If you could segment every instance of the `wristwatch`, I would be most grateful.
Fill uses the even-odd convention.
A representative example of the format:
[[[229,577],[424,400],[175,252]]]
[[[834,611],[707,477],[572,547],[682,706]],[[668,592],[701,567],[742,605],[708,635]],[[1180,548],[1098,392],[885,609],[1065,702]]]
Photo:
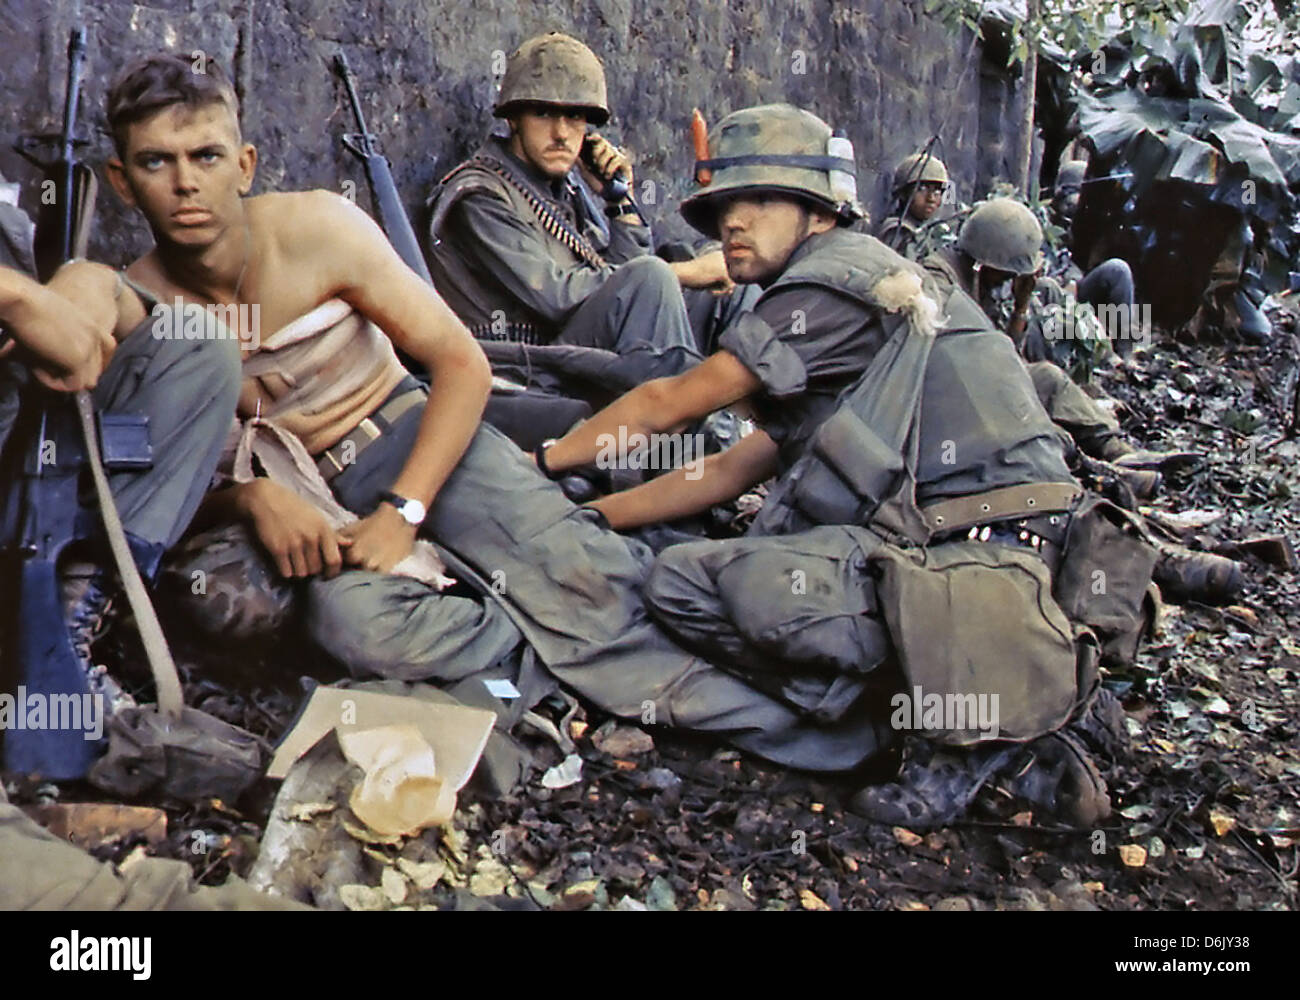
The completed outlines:
[[[381,499],[395,507],[398,512],[407,523],[413,526],[420,526],[428,515],[425,505],[418,500],[406,498],[390,491],[384,491],[381,495]]]

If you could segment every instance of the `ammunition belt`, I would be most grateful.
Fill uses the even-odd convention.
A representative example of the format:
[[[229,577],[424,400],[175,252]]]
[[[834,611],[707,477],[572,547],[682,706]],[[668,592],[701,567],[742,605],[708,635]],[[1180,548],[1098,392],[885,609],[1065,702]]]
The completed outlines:
[[[489,341],[521,343],[533,346],[545,345],[551,343],[551,339],[535,323],[520,321],[508,321],[503,324],[490,321],[470,326],[470,332],[476,339]]]
[[[475,156],[451,171],[441,182],[445,184],[461,171],[475,167],[487,170],[508,184],[521,195],[534,213],[545,231],[589,265],[601,271],[608,266],[605,260],[592,244],[574,229],[528,187],[512,174],[506,166],[489,157]]]

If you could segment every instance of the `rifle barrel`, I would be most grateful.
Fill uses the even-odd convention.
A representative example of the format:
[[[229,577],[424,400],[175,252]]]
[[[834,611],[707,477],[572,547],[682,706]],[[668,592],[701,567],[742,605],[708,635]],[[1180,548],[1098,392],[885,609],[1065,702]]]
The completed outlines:
[[[70,32],[65,98],[61,138],[61,161],[58,165],[60,186],[60,244],[59,251],[60,261],[66,261],[72,256],[73,242],[75,187],[75,130],[84,65],[86,42],[86,32],[84,26],[76,26]]]
[[[334,61],[334,68],[345,86],[357,128],[358,138],[367,155],[372,154],[375,150],[374,138],[368,130],[366,124],[363,111],[356,91],[354,74],[351,70],[345,54],[341,52],[336,54]]]

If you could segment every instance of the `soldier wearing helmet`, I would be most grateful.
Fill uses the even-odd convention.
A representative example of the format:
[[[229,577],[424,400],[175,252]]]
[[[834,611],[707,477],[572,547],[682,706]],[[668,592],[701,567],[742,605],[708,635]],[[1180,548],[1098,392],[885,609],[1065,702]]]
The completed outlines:
[[[1031,210],[1011,199],[1001,198],[984,202],[967,218],[956,245],[927,256],[924,265],[939,281],[954,284],[980,303],[994,323],[999,311],[991,296],[999,286],[1012,281],[1013,311],[1005,330],[1023,349],[1028,347],[1026,365],[1041,405],[1076,447],[1071,449],[1073,470],[1082,477],[1095,477],[1098,483],[1121,481],[1124,487],[1114,495],[1133,508],[1133,500],[1150,500],[1161,484],[1160,470],[1197,460],[1196,452],[1139,449],[1122,435],[1116,416],[1076,384],[1061,367],[1043,358],[1043,313],[1071,301],[1055,280],[1038,277],[1044,262],[1041,227]],[[1217,604],[1227,599],[1242,586],[1242,571],[1232,560],[1213,554],[1195,552],[1157,540],[1158,557],[1152,576],[1168,594]],[[1080,287],[1098,275],[1098,283],[1109,281],[1115,264],[1128,270],[1122,261],[1112,261],[1094,270]]]
[[[894,172],[891,193],[895,207],[894,213],[883,221],[877,231],[878,238],[902,255],[910,258],[922,227],[933,218],[941,206],[950,182],[948,172],[942,160],[927,151],[912,153],[899,162]]]
[[[730,277],[764,289],[756,305],[722,336],[719,350],[688,373],[639,386],[538,454],[538,465],[554,474],[596,461],[611,440],[654,439],[741,400],[750,406],[761,428],[722,453],[591,503],[620,530],[697,514],[773,476],[778,478],[747,538],[673,544],[661,552],[645,586],[645,600],[654,618],[683,644],[804,713],[812,725],[856,725],[854,740],[863,754],[881,750],[897,738],[873,700],[895,683],[894,599],[878,589],[870,567],[891,528],[938,553],[956,537],[934,503],[969,503],[985,541],[999,533],[989,493],[1067,522],[1065,495],[1077,495],[1054,430],[1008,340],[989,327],[979,310],[955,293],[952,326],[936,329],[939,291],[917,266],[847,224],[859,217],[851,147],[815,115],[787,104],[737,110],[717,124],[695,174],[702,184],[681,206],[688,223],[722,242]],[[1024,726],[1028,760],[1000,744],[932,760],[911,755],[893,795],[864,794],[857,806],[877,820],[926,826],[947,822],[970,802],[987,776],[1011,764],[1042,777],[1035,764],[1051,764],[1055,778],[1023,786],[1048,811],[1063,780],[1076,790],[1069,818],[1095,820],[1109,809],[1103,780],[1078,744],[1033,723]],[[1019,593],[957,615],[1006,618],[1005,635],[1026,636],[1042,605]],[[1066,652],[1048,671],[1059,694],[1057,728],[1080,699],[1074,653]],[[1012,689],[1004,665],[1016,657],[1000,646],[978,669],[984,690]],[[939,531],[921,538],[911,515],[896,515],[890,495],[919,518],[927,510],[939,518]],[[912,463],[915,488],[899,499],[897,471]],[[791,586],[791,569],[798,569],[807,586]],[[1014,591],[1014,573],[999,577]]]
[[[1032,319],[1040,320],[1050,306],[1036,296],[1060,303],[1065,297],[1054,281],[1039,278],[1044,263],[1042,226],[1029,208],[1011,198],[993,198],[979,205],[965,220],[955,246],[935,251],[922,264],[939,280],[959,287],[978,303],[994,324],[1004,330],[1027,357],[1027,364],[1040,399],[1054,421],[1064,428],[1086,454],[1109,461],[1136,451],[1120,437],[1118,421],[1076,386],[1059,366],[1047,360],[1040,342],[1041,322],[1033,326],[1035,337],[1028,337]],[[995,293],[1009,282],[1011,286],[1012,313],[1003,325]],[[1159,478],[1148,475],[1134,478],[1134,484],[1144,492],[1155,489]]]
[[[1099,311],[1112,344],[1120,355],[1128,355],[1135,340],[1146,339],[1141,335],[1149,331],[1136,330],[1132,308],[1135,301],[1135,283],[1130,265],[1121,258],[1108,258],[1084,273],[1085,263],[1076,262],[1072,255],[1074,219],[1080,208],[1088,165],[1087,161],[1071,158],[1060,165],[1054,187],[1051,208],[1054,223],[1063,230],[1059,246],[1052,251],[1045,271],[1080,302],[1089,304]]]
[[[508,134],[490,136],[476,153],[445,176],[430,203],[428,257],[435,285],[476,338],[605,348],[622,356],[627,384],[682,371],[700,358],[683,299],[682,288],[717,288],[729,283],[720,253],[670,265],[652,255],[651,232],[630,196],[633,174],[628,156],[589,129],[610,119],[604,72],[599,59],[586,45],[568,35],[552,33],[528,39],[510,56],[493,113],[507,124]]]

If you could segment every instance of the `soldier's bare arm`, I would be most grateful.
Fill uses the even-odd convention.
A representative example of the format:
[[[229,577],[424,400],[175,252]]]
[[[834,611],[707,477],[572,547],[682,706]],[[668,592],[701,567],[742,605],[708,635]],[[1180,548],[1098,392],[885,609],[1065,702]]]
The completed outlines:
[[[636,433],[648,434],[678,431],[689,423],[748,396],[760,387],[759,379],[733,355],[726,351],[719,351],[694,368],[677,376],[652,380],[630,391],[552,445],[546,452],[546,465],[556,471],[592,464],[602,449],[601,442],[608,434],[618,441],[620,428],[626,427],[626,439]]]
[[[638,487],[601,498],[588,505],[600,511],[615,529],[629,529],[652,523],[667,522],[702,512],[714,505],[735,498],[751,487],[775,474],[778,467],[778,447],[764,431],[757,430],[724,452],[707,457],[698,466],[684,467],[658,477]]]
[[[400,495],[430,506],[464,453],[479,424],[491,387],[490,367],[480,348],[433,288],[406,267],[377,226],[366,214],[343,198],[326,192],[313,192],[310,225],[300,225],[294,250],[310,260],[331,295],[344,299],[383,330],[399,349],[427,368],[431,378],[429,396],[415,444],[397,480],[385,486]],[[391,505],[381,504],[376,512],[343,532],[351,541],[344,556],[348,562],[371,570],[388,571],[411,551],[416,532]]]
[[[97,265],[80,264],[67,266],[45,287],[18,271],[0,266],[0,320],[8,327],[16,344],[24,345],[34,358],[33,372],[45,385],[64,392],[93,387],[112,355],[117,311],[111,294],[115,279],[110,271]]]

